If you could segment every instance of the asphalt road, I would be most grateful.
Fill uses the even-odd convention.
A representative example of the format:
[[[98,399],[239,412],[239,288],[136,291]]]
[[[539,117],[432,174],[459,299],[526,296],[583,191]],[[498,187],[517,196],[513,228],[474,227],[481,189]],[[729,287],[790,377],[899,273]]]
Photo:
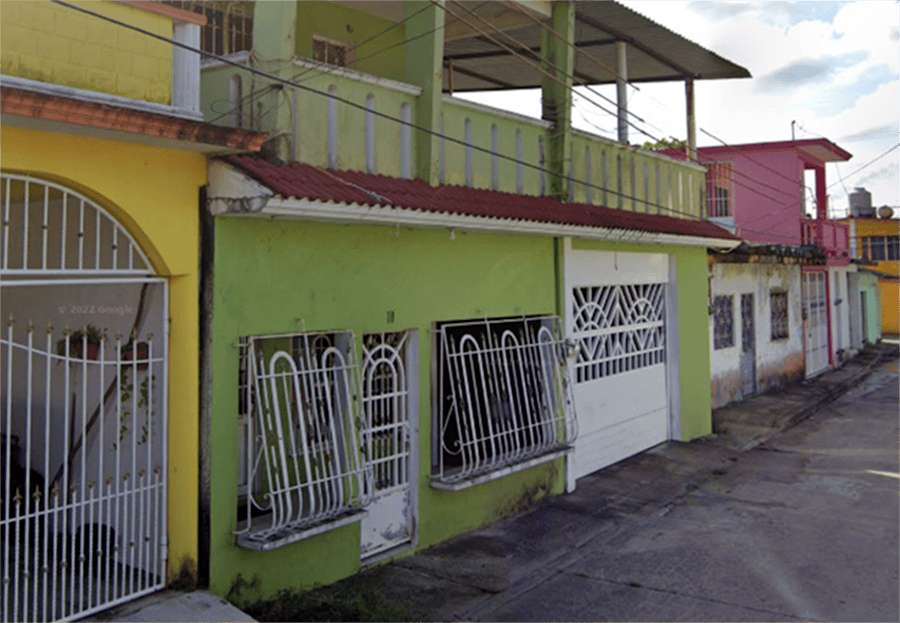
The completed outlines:
[[[898,421],[898,368],[895,360],[882,365],[857,387],[800,424],[731,459],[729,467],[648,516],[637,515],[619,523],[617,528],[584,543],[575,554],[522,592],[510,587],[483,603],[476,611],[480,620],[757,621],[767,620],[866,621],[900,621],[900,541],[900,457]]]

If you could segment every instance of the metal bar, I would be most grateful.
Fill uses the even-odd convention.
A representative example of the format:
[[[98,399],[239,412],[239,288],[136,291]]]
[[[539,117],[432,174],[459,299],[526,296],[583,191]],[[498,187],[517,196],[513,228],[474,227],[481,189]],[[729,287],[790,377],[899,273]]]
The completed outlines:
[[[49,187],[44,186],[44,196],[42,220],[42,261],[41,266],[45,271],[47,267],[47,255],[48,229]]]
[[[60,262],[59,266],[62,271],[66,268],[67,260],[66,252],[67,248],[66,241],[67,243],[68,213],[68,192],[63,191],[62,198],[61,225],[60,248]]]
[[[79,202],[79,219],[78,242],[78,270],[80,271],[84,269],[84,239],[85,235],[84,226],[84,215],[85,199],[82,197]]]
[[[5,271],[9,266],[9,241],[10,219],[10,191],[11,179],[7,177],[5,180],[4,212],[3,223],[3,250],[2,267]],[[7,612],[6,607],[3,612]]]
[[[24,185],[24,189],[23,208],[22,212],[23,216],[23,237],[22,260],[22,269],[28,269],[29,233],[29,222],[30,218],[29,211],[30,206],[29,185],[27,180]]]
[[[55,285],[56,286],[65,285],[91,285],[122,284],[131,283],[135,284],[154,283],[165,283],[167,279],[150,277],[140,278],[120,278],[102,279],[54,279],[32,280],[8,280],[3,283],[3,287],[20,286],[18,287]]]

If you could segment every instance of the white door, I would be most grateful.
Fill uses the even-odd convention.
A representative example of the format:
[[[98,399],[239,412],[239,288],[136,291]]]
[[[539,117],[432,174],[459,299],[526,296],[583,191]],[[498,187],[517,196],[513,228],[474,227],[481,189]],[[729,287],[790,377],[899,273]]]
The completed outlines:
[[[806,376],[811,377],[822,372],[828,368],[828,327],[827,310],[828,302],[826,292],[826,274],[822,272],[804,272],[802,282],[802,295],[806,329],[805,336]]]
[[[413,332],[369,333],[363,336],[363,358],[360,372],[361,380],[362,413],[365,421],[364,450],[373,490],[372,501],[361,523],[361,558],[366,559],[411,542],[414,538],[415,506],[414,486],[416,482],[414,452],[416,435],[410,414],[415,412],[414,372],[416,366],[411,365],[410,356],[415,350],[410,343]]]
[[[567,335],[578,347],[572,372],[575,405],[579,420],[579,431],[570,465],[570,484],[576,479],[666,440],[669,435],[669,416],[666,371],[666,289],[668,278],[668,256],[663,254],[647,254],[572,250],[567,248],[565,267],[566,274]]]

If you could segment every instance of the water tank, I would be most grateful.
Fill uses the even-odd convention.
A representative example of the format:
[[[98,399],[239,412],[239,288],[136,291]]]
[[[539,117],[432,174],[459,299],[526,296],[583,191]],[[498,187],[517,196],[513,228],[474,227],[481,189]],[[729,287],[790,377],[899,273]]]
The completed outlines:
[[[864,187],[857,187],[849,195],[850,214],[854,217],[865,217],[874,218],[876,214],[875,210],[872,206],[871,195]]]
[[[884,205],[878,209],[878,216],[883,219],[890,219],[893,215],[894,211],[890,206]]]

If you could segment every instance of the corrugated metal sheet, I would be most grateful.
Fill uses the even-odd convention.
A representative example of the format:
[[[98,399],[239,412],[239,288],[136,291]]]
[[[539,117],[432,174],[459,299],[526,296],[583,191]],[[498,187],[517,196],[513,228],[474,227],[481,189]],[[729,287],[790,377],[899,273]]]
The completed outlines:
[[[295,162],[280,167],[261,159],[247,156],[229,156],[227,161],[283,197],[318,201],[371,206],[390,206],[429,212],[614,229],[620,229],[729,240],[740,240],[726,230],[708,221],[649,214],[574,203],[562,203],[552,198],[521,195],[449,185],[433,187],[421,180],[406,180],[351,171],[333,171]]]

